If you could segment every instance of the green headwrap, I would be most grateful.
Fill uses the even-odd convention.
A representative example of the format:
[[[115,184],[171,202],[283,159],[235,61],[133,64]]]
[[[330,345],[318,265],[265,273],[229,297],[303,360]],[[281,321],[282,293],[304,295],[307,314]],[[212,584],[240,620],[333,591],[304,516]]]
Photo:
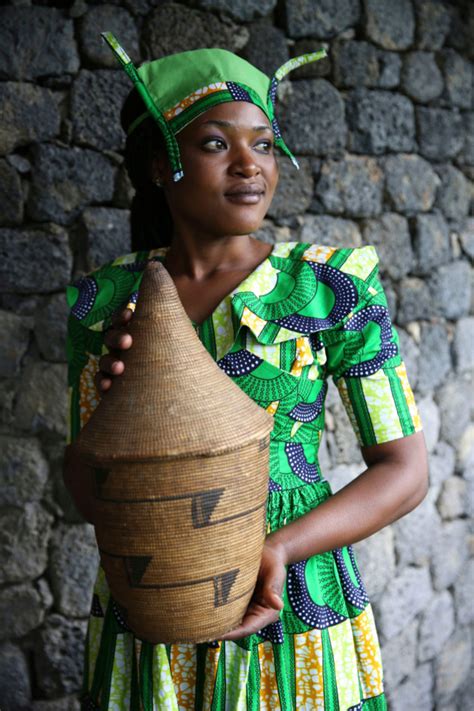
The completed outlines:
[[[111,32],[103,32],[102,37],[109,45],[134,84],[145,104],[147,110],[129,126],[129,135],[146,117],[151,116],[156,120],[163,134],[172,168],[174,181],[181,180],[183,174],[176,134],[203,112],[218,104],[233,101],[245,101],[257,105],[265,114],[271,123],[275,138],[275,145],[289,157],[298,169],[297,161],[283,140],[274,111],[277,87],[282,78],[292,70],[304,64],[318,60],[326,56],[325,50],[299,56],[286,62],[270,78],[247,61],[224,49],[201,49],[183,52],[145,63],[137,69]]]

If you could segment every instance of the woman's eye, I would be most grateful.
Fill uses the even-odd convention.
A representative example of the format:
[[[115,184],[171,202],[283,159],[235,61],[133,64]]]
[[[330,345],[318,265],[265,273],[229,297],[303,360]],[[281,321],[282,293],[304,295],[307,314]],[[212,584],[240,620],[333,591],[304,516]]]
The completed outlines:
[[[266,153],[270,153],[273,149],[273,142],[269,140],[264,140],[266,141],[260,141],[257,145],[258,148],[262,150]]]
[[[217,150],[215,151],[220,150],[226,147],[226,146],[223,140],[216,138],[211,138],[213,139],[208,139],[203,142],[203,147],[212,151]]]

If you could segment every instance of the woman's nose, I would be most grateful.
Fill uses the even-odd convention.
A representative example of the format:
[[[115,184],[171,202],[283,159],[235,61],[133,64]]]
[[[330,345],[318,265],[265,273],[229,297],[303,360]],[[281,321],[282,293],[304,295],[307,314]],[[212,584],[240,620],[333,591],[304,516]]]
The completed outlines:
[[[252,151],[246,147],[235,151],[230,167],[232,174],[239,175],[246,177],[253,177],[261,172],[260,166],[258,164]]]

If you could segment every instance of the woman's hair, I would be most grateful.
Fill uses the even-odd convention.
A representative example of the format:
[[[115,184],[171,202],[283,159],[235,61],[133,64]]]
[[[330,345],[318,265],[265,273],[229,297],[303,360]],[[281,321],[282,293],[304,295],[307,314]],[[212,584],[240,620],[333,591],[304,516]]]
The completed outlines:
[[[170,245],[173,231],[173,222],[163,189],[153,184],[151,171],[152,159],[159,154],[166,154],[164,139],[158,126],[152,117],[148,117],[126,138],[125,153],[125,165],[132,184],[136,191],[131,204],[131,242],[133,251],[147,250]],[[132,89],[125,100],[121,112],[121,124],[125,132],[134,120],[145,112],[145,106],[136,89]]]

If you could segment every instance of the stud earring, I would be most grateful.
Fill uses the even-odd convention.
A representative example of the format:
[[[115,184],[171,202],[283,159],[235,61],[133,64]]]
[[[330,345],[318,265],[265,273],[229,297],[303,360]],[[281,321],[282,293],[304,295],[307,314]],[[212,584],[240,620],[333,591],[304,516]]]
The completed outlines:
[[[157,177],[153,179],[153,183],[158,187],[160,188],[163,187],[163,182],[159,179],[161,178]]]

